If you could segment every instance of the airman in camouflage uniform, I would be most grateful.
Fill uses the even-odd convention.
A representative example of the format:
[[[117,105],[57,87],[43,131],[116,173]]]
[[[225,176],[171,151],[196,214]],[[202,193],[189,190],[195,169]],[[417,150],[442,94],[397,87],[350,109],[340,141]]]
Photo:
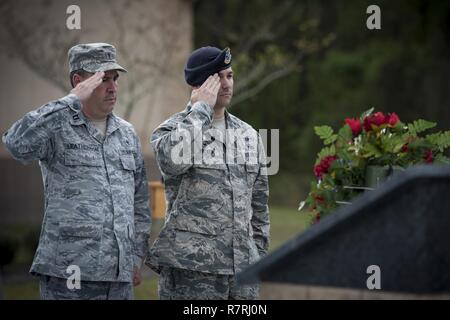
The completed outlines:
[[[65,97],[48,103],[18,120],[3,136],[3,141],[14,158],[24,163],[38,159],[42,171],[45,195],[45,213],[39,243],[30,272],[41,277],[41,299],[133,299],[133,284],[137,285],[140,281],[140,268],[148,246],[148,236],[151,220],[148,198],[148,188],[144,161],[138,137],[132,125],[112,113],[117,96],[117,85],[118,71],[127,71],[116,63],[116,52],[113,46],[103,43],[79,44],[69,50],[69,60],[73,90]],[[69,289],[66,279],[72,276],[69,266],[79,267],[82,288]]]
[[[251,153],[256,153],[258,160],[265,157],[261,140],[251,126],[226,111],[232,97],[233,79],[230,49],[221,50],[213,47],[204,47],[193,52],[187,63],[185,71],[187,83],[193,87],[191,99],[185,110],[170,117],[153,132],[151,143],[165,183],[167,207],[165,224],[149,253],[146,264],[160,274],[159,293],[161,299],[258,299],[258,285],[241,285],[236,283],[235,274],[256,261],[267,253],[269,242],[268,182],[264,161],[249,161]],[[196,162],[197,152],[187,157],[191,160],[183,163],[177,156],[181,153],[189,153],[191,146],[195,145],[200,135],[202,139],[199,150],[204,157]],[[241,133],[238,138],[244,138],[248,145],[236,150],[237,140],[231,140],[225,129],[233,129]],[[215,151],[224,150],[218,157],[226,161],[210,161],[212,152],[204,152],[216,143]],[[180,152],[180,137],[183,137],[189,148]],[[246,162],[235,161],[243,151]]]

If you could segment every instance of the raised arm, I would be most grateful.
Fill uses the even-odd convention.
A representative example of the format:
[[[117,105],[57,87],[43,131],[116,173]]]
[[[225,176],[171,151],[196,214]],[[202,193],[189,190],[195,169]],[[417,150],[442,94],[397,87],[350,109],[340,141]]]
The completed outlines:
[[[213,118],[213,108],[216,102],[220,84],[219,78],[217,74],[210,76],[200,87],[193,90],[191,97],[192,109],[182,118],[171,118],[160,125],[152,134],[151,143],[156,155],[156,160],[164,176],[175,176],[185,173],[193,164],[194,154],[190,152],[195,141],[200,141],[202,134],[203,128],[211,123]],[[180,155],[185,145],[184,152],[184,158]],[[193,148],[201,152],[202,147],[200,144],[199,148]],[[189,149],[189,155],[186,159],[186,153]],[[179,141],[181,137],[184,141]]]

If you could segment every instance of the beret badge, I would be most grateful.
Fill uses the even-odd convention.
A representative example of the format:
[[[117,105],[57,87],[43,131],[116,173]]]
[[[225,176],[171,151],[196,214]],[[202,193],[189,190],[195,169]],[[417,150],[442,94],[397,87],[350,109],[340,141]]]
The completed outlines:
[[[231,53],[229,48],[226,48],[226,51],[224,61],[225,64],[229,64],[231,61]]]

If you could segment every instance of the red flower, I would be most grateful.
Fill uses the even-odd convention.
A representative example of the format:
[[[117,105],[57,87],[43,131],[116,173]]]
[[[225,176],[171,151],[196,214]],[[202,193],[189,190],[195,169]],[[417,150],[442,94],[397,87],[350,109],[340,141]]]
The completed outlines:
[[[354,137],[360,134],[362,130],[361,123],[359,119],[347,118],[346,117],[345,122],[351,129]]]
[[[314,172],[317,178],[322,179],[323,175],[324,174],[328,172],[329,168],[334,160],[338,159],[337,158],[336,156],[328,156],[324,158],[323,158],[318,165],[314,166]]]
[[[321,196],[315,195],[314,196],[314,200],[315,198],[316,202],[321,203],[323,203],[325,199]]]
[[[385,115],[385,114],[381,112],[378,112],[365,118],[364,119],[364,128],[366,132],[368,132],[372,130],[372,125],[379,126],[384,125],[382,124],[387,124],[392,127],[396,125],[400,120],[398,116],[395,112],[389,115]]]
[[[315,166],[314,167],[314,173],[317,178],[321,179],[323,174],[326,172],[323,172],[322,166],[320,164]]]
[[[406,143],[402,146],[401,151],[402,152],[407,152],[408,150],[408,143]]]
[[[424,156],[424,158],[427,164],[428,163],[433,163],[433,155],[432,150],[427,150]]]
[[[389,121],[389,117],[381,112],[378,112],[373,115],[373,123],[378,126],[382,126],[380,125],[387,123]]]
[[[364,128],[366,132],[371,131],[372,129],[372,125],[379,126],[380,126],[389,122],[390,118],[390,117],[386,115],[381,112],[378,112],[374,114],[365,118],[364,119]]]
[[[395,112],[391,114],[388,121],[389,125],[394,126],[400,121],[400,120],[396,113]]]

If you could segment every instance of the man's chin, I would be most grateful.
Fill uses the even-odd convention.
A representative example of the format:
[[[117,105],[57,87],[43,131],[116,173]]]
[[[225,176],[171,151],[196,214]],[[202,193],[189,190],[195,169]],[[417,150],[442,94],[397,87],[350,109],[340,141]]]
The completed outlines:
[[[108,114],[112,112],[115,106],[116,102],[115,101],[113,102],[109,102],[104,104],[103,111]]]
[[[226,98],[218,99],[218,102],[217,100],[216,106],[220,108],[225,108],[229,106],[231,102],[231,96],[230,98]]]

